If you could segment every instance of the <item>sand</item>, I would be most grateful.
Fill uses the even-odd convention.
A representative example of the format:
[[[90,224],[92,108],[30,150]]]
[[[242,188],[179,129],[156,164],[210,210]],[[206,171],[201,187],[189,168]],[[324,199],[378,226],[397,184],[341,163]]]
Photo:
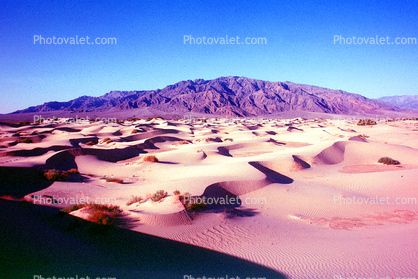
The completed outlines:
[[[21,238],[28,242],[29,254],[44,260],[46,264],[24,264],[23,251],[7,249],[10,259],[8,273],[36,274],[46,270],[50,273],[59,262],[65,262],[64,273],[77,265],[71,256],[57,256],[58,261],[35,248],[44,246],[42,238],[57,240],[47,248],[53,250],[68,249],[69,243],[59,244],[60,239],[71,239],[73,246],[101,262],[96,267],[91,260],[77,270],[94,271],[107,270],[111,274],[135,276],[139,278],[183,278],[184,274],[207,276],[219,265],[220,256],[224,265],[217,274],[222,274],[276,278],[380,278],[413,277],[417,275],[416,262],[418,247],[416,239],[418,228],[417,182],[418,176],[418,122],[410,119],[392,122],[380,121],[374,126],[356,126],[357,120],[296,119],[210,119],[199,121],[154,119],[150,121],[140,120],[109,124],[84,122],[67,124],[0,125],[0,166],[2,203],[13,212],[2,219],[2,248]],[[130,236],[132,245],[153,256],[140,258],[152,266],[140,265],[130,256],[117,260],[113,250],[101,255],[96,250],[108,249],[109,245],[85,232],[85,225],[68,230],[59,229],[71,220],[88,219],[90,215],[85,209],[79,209],[55,220],[52,216],[59,210],[85,201],[119,206],[123,213],[112,230],[104,234],[130,253],[133,248],[123,242]],[[207,207],[200,210],[187,210],[180,200],[186,192],[194,198],[206,199]],[[65,181],[45,181],[43,171],[52,169],[64,171],[75,169],[80,174],[70,174]],[[142,240],[151,238],[166,249],[169,256],[159,259],[148,245],[141,248]],[[186,261],[177,259],[178,253],[209,253]],[[385,165],[377,162],[383,156],[400,161],[400,165]],[[168,195],[157,202],[151,199],[159,189]],[[134,197],[142,197],[142,202],[130,202]],[[164,268],[155,264],[156,259],[161,261]],[[169,265],[170,260],[183,266]],[[30,222],[25,214],[34,215]],[[9,260],[2,255],[3,265]],[[16,219],[19,226],[9,224]],[[242,261],[235,267],[235,261]]]

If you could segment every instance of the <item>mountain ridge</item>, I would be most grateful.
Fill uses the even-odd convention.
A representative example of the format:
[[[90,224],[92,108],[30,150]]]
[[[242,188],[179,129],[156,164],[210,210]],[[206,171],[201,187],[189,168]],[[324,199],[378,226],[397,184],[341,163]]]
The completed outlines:
[[[304,111],[335,114],[346,114],[373,113],[380,110],[393,111],[401,111],[399,107],[376,100],[369,99],[361,95],[312,85],[299,84],[291,82],[273,82],[243,77],[230,76],[209,80],[199,79],[182,81],[167,86],[162,89],[135,91],[111,91],[99,97],[84,96],[65,102],[47,102],[41,105],[31,107],[13,112],[12,114],[62,111],[83,113],[88,112],[119,111],[143,108],[150,108],[169,113],[198,113],[231,116],[246,117],[272,114],[289,111]]]

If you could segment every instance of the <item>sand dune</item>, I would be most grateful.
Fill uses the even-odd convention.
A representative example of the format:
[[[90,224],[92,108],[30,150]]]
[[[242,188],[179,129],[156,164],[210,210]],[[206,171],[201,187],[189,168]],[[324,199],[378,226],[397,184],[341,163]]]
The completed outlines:
[[[271,278],[330,278],[334,276],[362,278],[376,276],[409,277],[416,276],[418,215],[416,181],[418,177],[418,136],[414,130],[417,121],[379,122],[374,126],[357,126],[355,120],[315,119],[219,119],[200,121],[153,119],[149,121],[139,120],[109,124],[88,122],[52,125],[24,125],[0,123],[0,201],[8,213],[1,215],[1,265],[7,267],[7,276],[59,271],[68,274],[72,272],[105,273],[122,278],[181,278],[184,274],[228,276],[251,276]],[[35,203],[38,197],[59,201],[84,198],[118,206],[123,213],[113,228],[98,236],[90,231],[101,231],[104,227],[82,220],[91,218],[92,212],[82,208],[67,214],[57,214],[58,210],[73,205],[68,202],[32,205],[21,198]],[[204,199],[207,206],[193,211],[182,199],[188,194],[195,199]],[[383,156],[399,161],[400,165],[385,165],[378,162]],[[54,169],[60,179],[47,180],[44,173]],[[155,199],[158,192],[167,194]]]

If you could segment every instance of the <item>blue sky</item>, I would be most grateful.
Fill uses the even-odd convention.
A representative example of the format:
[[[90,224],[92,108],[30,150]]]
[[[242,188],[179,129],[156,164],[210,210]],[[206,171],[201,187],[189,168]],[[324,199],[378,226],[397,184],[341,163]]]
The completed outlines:
[[[373,98],[389,95],[416,95],[418,91],[418,44],[334,44],[334,35],[340,35],[345,38],[389,37],[389,42],[394,42],[396,38],[418,38],[417,0],[393,1],[223,1],[126,1],[122,2],[100,1],[3,1],[0,5],[0,113],[6,113],[51,101],[67,101],[83,95],[100,96],[112,90],[145,90],[161,88],[179,81],[198,78],[211,79],[223,76],[241,76],[272,81],[289,81],[343,90]],[[185,34],[198,38],[207,37],[218,38],[227,36],[245,38],[266,38],[267,44],[253,45],[183,44]],[[97,37],[115,37],[118,44],[106,45],[33,44],[35,34],[46,38],[90,37],[92,41]]]

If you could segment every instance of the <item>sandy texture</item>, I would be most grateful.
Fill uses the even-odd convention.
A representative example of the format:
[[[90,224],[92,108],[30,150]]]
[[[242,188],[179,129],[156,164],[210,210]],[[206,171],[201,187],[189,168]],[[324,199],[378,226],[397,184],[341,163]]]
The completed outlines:
[[[379,122],[374,126],[357,126],[355,121],[295,118],[290,120],[209,119],[204,121],[166,120],[161,119],[129,121],[115,124],[83,123],[52,125],[0,125],[0,170],[3,180],[0,195],[26,199],[38,205],[61,208],[85,201],[118,205],[123,212],[123,221],[115,224],[128,234],[135,232],[148,234],[209,249],[256,263],[245,270],[264,267],[278,272],[266,278],[278,278],[284,274],[289,278],[384,277],[415,277],[416,271],[418,221],[417,189],[418,169],[418,138],[416,121]],[[186,210],[181,198],[185,193],[206,200],[207,206],[202,210]],[[43,171],[52,169],[64,171],[75,169],[80,174],[68,174],[65,181],[45,181]],[[380,157],[389,157],[399,161],[401,165],[386,165],[378,163]],[[168,195],[158,201],[153,201],[153,194],[161,189]],[[70,214],[80,218],[89,218],[82,208]],[[199,269],[195,264],[182,269],[186,274]],[[231,267],[230,277],[239,269]],[[141,197],[140,202],[132,202],[134,197]],[[157,268],[150,268],[149,274],[155,273]],[[171,247],[176,242],[164,242]],[[1,235],[12,233],[6,230]]]

